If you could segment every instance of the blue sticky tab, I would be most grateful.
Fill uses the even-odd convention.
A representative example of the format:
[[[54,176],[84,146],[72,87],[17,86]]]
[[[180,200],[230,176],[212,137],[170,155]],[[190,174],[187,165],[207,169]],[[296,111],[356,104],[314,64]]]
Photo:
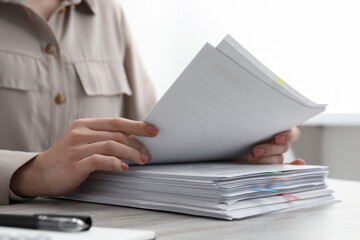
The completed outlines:
[[[284,185],[267,185],[268,188],[277,187],[284,187]]]
[[[257,189],[252,191],[259,192],[277,192],[277,190],[273,189]]]

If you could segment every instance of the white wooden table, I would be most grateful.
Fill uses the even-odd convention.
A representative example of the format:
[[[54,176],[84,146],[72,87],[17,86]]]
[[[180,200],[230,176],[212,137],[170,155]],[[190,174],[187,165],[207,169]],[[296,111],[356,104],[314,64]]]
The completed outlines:
[[[74,214],[83,214],[92,216],[95,226],[141,229],[155,230],[158,239],[204,239],[208,240],[231,239],[254,239],[258,240],[267,239],[290,239],[313,240],[328,239],[345,240],[360,239],[360,182],[331,179],[328,182],[331,188],[335,190],[335,196],[343,201],[332,206],[282,213],[276,213],[235,221],[228,221],[173,213],[97,204],[86,203],[73,201],[59,200],[41,198],[24,203],[0,206],[0,213],[28,214],[41,213]]]

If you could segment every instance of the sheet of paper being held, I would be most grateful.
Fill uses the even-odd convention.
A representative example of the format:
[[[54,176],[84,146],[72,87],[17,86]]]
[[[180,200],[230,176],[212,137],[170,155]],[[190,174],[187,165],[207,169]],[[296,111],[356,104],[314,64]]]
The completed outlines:
[[[229,36],[216,48],[207,43],[143,120],[160,128],[159,135],[154,138],[139,137],[140,142],[144,143],[153,157],[152,163],[197,161],[235,158],[245,155],[253,145],[260,141],[271,138],[275,134],[298,125],[313,116],[325,110],[325,105],[313,103],[294,90],[283,81],[274,80],[274,74],[245,50]]]

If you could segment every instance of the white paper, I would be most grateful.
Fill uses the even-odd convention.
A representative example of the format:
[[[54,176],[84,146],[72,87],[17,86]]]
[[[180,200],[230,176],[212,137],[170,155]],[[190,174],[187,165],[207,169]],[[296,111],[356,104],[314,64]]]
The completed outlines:
[[[319,105],[313,102],[302,95],[294,89],[288,84],[281,86],[276,82],[280,78],[270,70],[252,55],[233,38],[228,34],[219,44],[216,48],[220,51],[242,67],[270,86],[282,93],[293,99],[301,104],[305,104],[311,107],[319,107]],[[323,107],[327,107],[324,104]]]
[[[171,211],[228,219],[238,219],[294,207],[301,208],[310,205],[335,203],[332,191],[328,189],[325,183],[325,179],[328,172],[326,167],[305,165],[301,166],[291,165],[265,165],[243,164],[231,162],[200,162],[198,163],[164,164],[160,165],[134,166],[124,173],[108,172],[97,172],[93,174],[77,189],[66,197],[72,199],[125,206]],[[281,195],[282,193],[291,194],[300,199],[296,200],[290,197]]]
[[[119,173],[114,172],[109,174],[125,176],[135,176],[138,178],[149,176],[149,175],[166,178],[166,176],[170,176],[172,180],[177,177],[183,179],[189,177],[192,179],[210,179],[214,180],[218,179],[241,178],[239,177],[261,175],[270,176],[267,172],[279,172],[277,173],[272,173],[271,176],[278,176],[279,175],[284,176],[287,172],[291,171],[293,177],[298,171],[302,175],[307,173],[318,172],[323,173],[327,168],[326,166],[306,165],[268,164],[247,164],[236,162],[221,161],[223,162],[210,162],[190,163],[168,164],[141,166],[132,166],[128,171]],[[109,173],[106,174],[108,178]]]
[[[262,74],[262,80],[251,72],[259,72],[255,65],[250,72],[245,68],[209,44],[206,44],[175,82],[145,118],[144,120],[158,127],[160,131],[156,138],[139,138],[147,147],[153,158],[152,163],[209,160],[239,157],[246,154],[253,144],[272,137],[276,133],[286,130],[301,123],[307,119],[325,110],[325,105],[311,104],[305,98],[289,97],[289,91],[285,90],[279,91],[279,87],[271,86],[264,81],[266,74]],[[273,81],[270,77],[267,81]]]

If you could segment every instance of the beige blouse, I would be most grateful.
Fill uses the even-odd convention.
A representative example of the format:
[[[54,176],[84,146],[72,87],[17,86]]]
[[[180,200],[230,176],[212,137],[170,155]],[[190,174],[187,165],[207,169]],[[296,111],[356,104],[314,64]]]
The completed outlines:
[[[121,8],[113,0],[64,0],[48,22],[39,17],[24,0],[0,0],[0,204],[7,204],[9,200],[9,183],[13,174],[19,167],[38,154],[53,145],[73,121],[78,118],[115,117],[124,117],[132,119],[141,119],[153,105],[156,100],[153,87],[146,74],[131,39],[127,25]]]

